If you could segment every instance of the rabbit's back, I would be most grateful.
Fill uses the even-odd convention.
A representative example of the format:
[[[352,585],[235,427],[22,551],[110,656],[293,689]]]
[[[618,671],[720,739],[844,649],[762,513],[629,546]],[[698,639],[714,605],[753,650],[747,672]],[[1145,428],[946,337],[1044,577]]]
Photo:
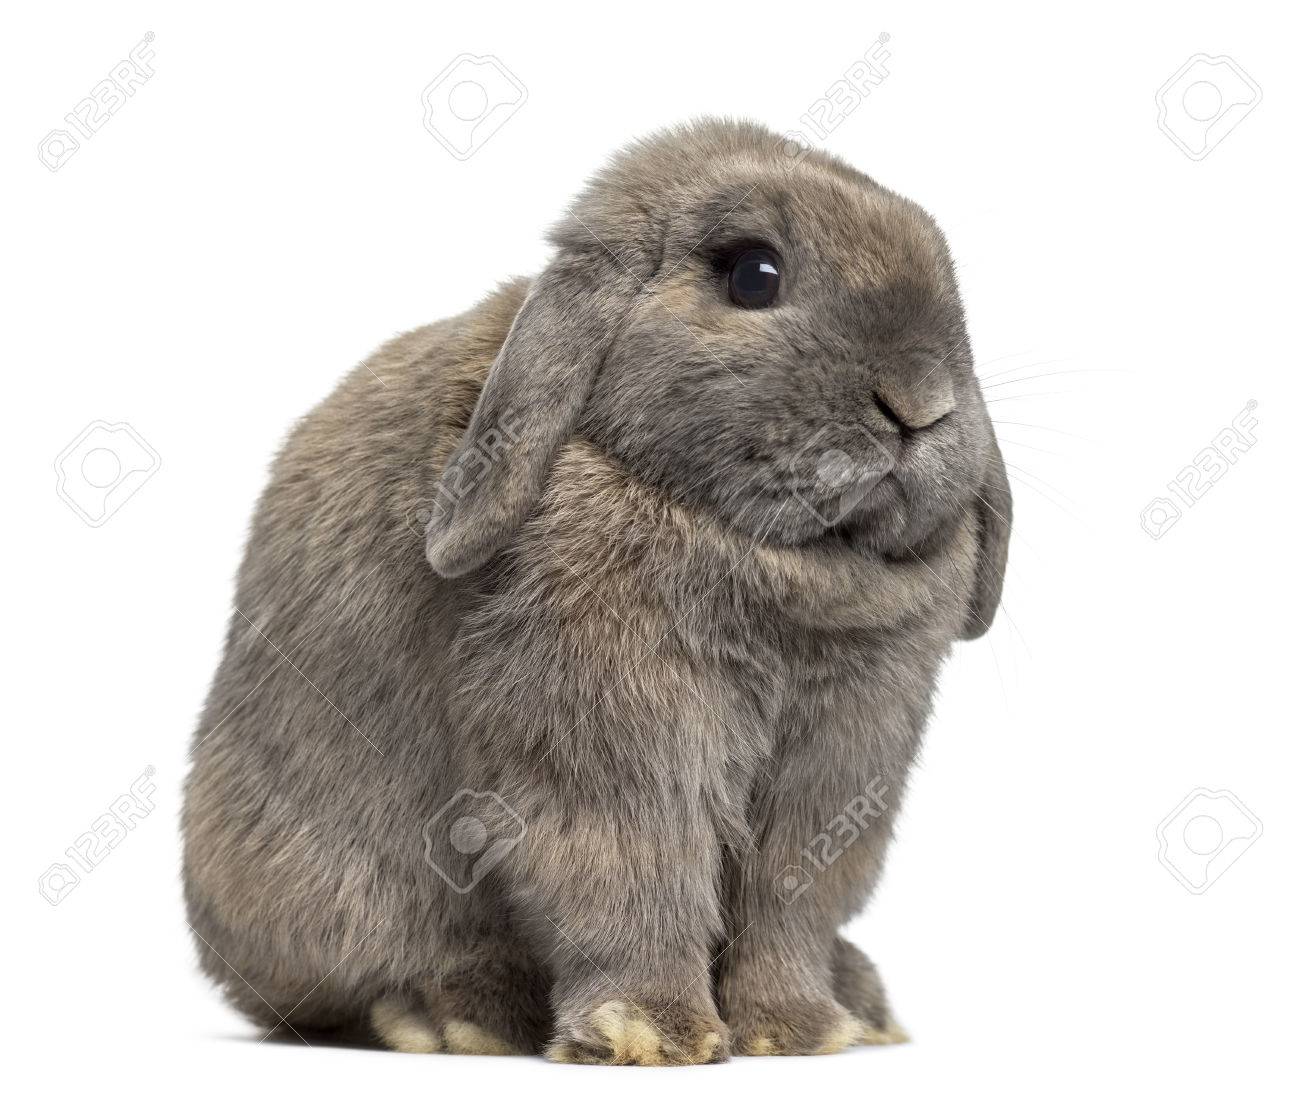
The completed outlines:
[[[276,995],[296,1004],[354,944],[354,969],[403,965],[414,931],[439,912],[440,889],[419,852],[419,827],[454,755],[443,735],[442,669],[454,625],[457,589],[431,574],[424,557],[421,510],[433,481],[464,428],[484,377],[527,289],[523,281],[510,283],[468,313],[397,337],[365,361],[294,428],[272,467],[270,481],[257,507],[240,573],[225,650],[195,736],[184,811],[186,893],[204,964],[242,1006],[263,1020]],[[327,1011],[331,989],[355,1001],[358,990],[342,966],[313,1001]]]

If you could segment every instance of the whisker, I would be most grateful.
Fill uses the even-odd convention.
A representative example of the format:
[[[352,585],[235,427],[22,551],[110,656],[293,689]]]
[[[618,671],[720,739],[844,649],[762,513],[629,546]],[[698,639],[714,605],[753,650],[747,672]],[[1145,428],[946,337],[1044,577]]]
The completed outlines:
[[[986,388],[992,389],[1014,385],[1034,380],[1058,376],[1078,374],[1131,373],[1132,371],[1117,369],[1067,369],[1032,375],[1020,378],[1011,378],[993,383],[984,383]]]
[[[992,659],[1004,700],[1004,704],[1008,712],[1010,712],[1010,702],[1006,685],[997,656],[996,646],[993,642],[991,637],[986,637],[990,650]]]
[[[1045,558],[1029,540],[1023,528],[1012,529],[1012,543],[1017,546],[1022,546],[1038,559],[1046,563]],[[1002,513],[998,512],[990,502],[977,491],[973,496],[991,513],[1010,528],[1010,523]],[[1019,575],[1018,567],[1008,558],[1007,569],[1008,575],[1013,574]]]
[[[981,381],[994,381],[1008,375],[1047,366],[1056,365],[1065,360],[1058,358],[1043,360],[1022,365],[1013,366],[995,373],[986,378],[980,378]]]
[[[1059,391],[1037,392],[1016,395],[1008,397],[997,397],[986,400],[986,404],[1000,403],[1014,400],[1053,396],[1068,395],[1075,395],[1080,392],[1077,390],[1057,390]]]
[[[1045,425],[1019,421],[993,419],[992,423],[1001,426],[1012,426],[1023,427],[1050,432],[1078,439],[1092,444],[1099,445],[1099,441],[1076,433]]]
[[[1012,617],[1004,601],[1000,599],[998,607],[1002,612],[1020,640],[1028,657],[1032,659],[1032,652],[1029,647],[1027,640],[1021,631],[1017,623]]]
[[[1084,507],[1080,503],[1067,493],[1040,476],[1012,462],[1006,462],[1008,469],[1014,470],[1028,478],[1035,480],[1066,502],[1081,508]]]
[[[1087,528],[1088,524],[1070,509],[1060,504],[1052,497],[1034,485],[1028,483],[1028,479],[1023,476],[1017,478],[1013,475],[1009,475],[1014,480],[1019,480],[1028,489],[1036,493],[1045,500],[1064,513],[1081,526]]]
[[[1057,451],[1053,451],[1036,445],[1024,443],[1012,440],[999,436],[998,439],[999,446],[1013,446],[1048,454],[1055,457],[1066,458],[1069,456]]]
[[[1017,354],[1002,354],[997,356],[997,358],[991,358],[975,363],[975,369],[981,369],[987,365],[991,365],[997,361],[1005,361],[1011,358],[1023,358],[1023,356],[1028,354],[1028,351],[1018,351]],[[997,377],[996,373],[992,375]]]

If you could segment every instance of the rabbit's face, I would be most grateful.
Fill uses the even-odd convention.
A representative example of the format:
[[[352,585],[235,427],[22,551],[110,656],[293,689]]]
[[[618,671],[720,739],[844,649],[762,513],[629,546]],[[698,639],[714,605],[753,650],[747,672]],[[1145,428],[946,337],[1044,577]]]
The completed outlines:
[[[687,504],[706,506],[755,538],[796,545],[837,529],[883,551],[912,547],[973,499],[985,470],[992,434],[976,380],[951,263],[941,234],[922,209],[859,176],[814,163],[793,168],[737,167],[736,174],[686,190],[662,216],[667,229],[662,262],[637,296],[606,356],[584,410],[580,431],[637,473]]]
[[[943,238],[924,211],[832,157],[813,152],[797,162],[783,152],[780,137],[755,124],[703,119],[632,144],[595,177],[551,235],[558,254],[533,285],[491,369],[449,473],[469,466],[477,445],[517,414],[525,425],[516,441],[449,511],[432,518],[425,543],[429,562],[444,577],[464,574],[482,565],[516,533],[543,489],[551,459],[574,430],[679,503],[713,513],[738,530],[771,544],[808,544],[833,535],[884,554],[905,556],[951,521],[974,511],[981,553],[963,635],[986,630],[998,603],[1010,529],[1011,492],[977,383],[951,262]]]

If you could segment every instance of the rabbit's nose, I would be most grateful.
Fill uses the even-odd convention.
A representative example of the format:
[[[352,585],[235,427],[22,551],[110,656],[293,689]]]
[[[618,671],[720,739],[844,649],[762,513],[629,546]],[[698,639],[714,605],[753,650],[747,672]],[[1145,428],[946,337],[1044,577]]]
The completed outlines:
[[[951,380],[940,371],[912,384],[886,380],[879,383],[873,393],[874,400],[885,416],[901,430],[920,430],[933,424],[953,410],[955,401]]]

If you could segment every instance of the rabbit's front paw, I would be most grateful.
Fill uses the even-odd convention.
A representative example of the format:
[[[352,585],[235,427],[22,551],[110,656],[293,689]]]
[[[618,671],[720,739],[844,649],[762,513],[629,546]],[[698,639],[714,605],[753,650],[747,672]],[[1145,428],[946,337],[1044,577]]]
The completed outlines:
[[[625,999],[602,1002],[575,1019],[561,1021],[559,1035],[546,1054],[555,1062],[615,1065],[671,1066],[721,1062],[728,1057],[728,1030],[715,1016],[672,1003],[662,1009],[652,1004],[641,1005]]]
[[[870,1027],[835,1001],[791,999],[785,1002],[744,1008],[728,1017],[735,1052],[740,1055],[812,1055],[836,1053],[852,1045],[870,1042]]]

